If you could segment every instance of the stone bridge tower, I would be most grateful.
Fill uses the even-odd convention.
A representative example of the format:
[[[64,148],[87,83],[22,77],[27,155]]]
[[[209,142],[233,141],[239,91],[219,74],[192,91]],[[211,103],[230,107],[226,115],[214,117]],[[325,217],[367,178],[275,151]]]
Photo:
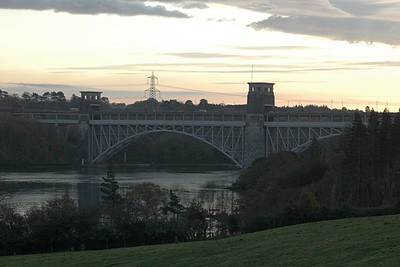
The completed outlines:
[[[266,146],[264,122],[264,114],[274,108],[275,104],[274,90],[273,89],[274,83],[256,82],[248,82],[249,88],[247,99],[247,104],[245,134],[245,144],[243,168],[248,168],[255,159],[266,156]]]

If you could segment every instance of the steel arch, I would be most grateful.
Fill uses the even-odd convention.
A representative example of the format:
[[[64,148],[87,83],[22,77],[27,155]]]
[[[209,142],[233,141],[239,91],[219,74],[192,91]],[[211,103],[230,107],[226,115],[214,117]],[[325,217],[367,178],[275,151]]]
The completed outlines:
[[[131,143],[136,139],[148,134],[160,132],[168,132],[182,134],[195,138],[208,144],[220,151],[234,162],[237,166],[242,167],[243,162],[244,128],[235,126],[195,126],[161,125],[91,125],[90,133],[89,152],[89,158],[91,163],[97,163],[103,161]]]

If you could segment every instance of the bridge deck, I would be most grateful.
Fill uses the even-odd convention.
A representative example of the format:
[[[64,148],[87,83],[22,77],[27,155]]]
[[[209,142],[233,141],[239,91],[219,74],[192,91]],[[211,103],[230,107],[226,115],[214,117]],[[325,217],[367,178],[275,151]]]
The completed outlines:
[[[74,112],[55,112],[25,113],[21,112],[19,113],[13,113],[13,115],[27,118],[35,120],[41,123],[54,124],[78,124],[83,121],[89,121],[90,124],[98,125],[102,124],[125,125],[131,124],[134,121],[143,125],[152,125],[156,124],[165,125],[171,125],[177,123],[181,125],[204,125],[204,122],[209,125],[216,125],[220,123],[227,125],[238,126],[243,125],[246,119],[246,113],[228,113],[186,112],[110,112],[86,114],[82,114]],[[315,127],[340,127],[351,124],[353,120],[354,113],[346,111],[340,112],[326,112],[322,113],[312,112],[270,112],[265,114],[264,123],[264,127],[307,127],[307,125],[315,125]],[[367,113],[363,113],[362,118],[365,123],[368,118]]]
[[[127,112],[125,113],[92,113],[90,119],[91,121],[102,120],[111,121],[109,120],[126,121],[133,121],[131,120],[140,121],[156,120],[159,121],[244,121],[246,114],[242,113],[217,113],[195,112],[165,112],[161,113],[157,112]]]

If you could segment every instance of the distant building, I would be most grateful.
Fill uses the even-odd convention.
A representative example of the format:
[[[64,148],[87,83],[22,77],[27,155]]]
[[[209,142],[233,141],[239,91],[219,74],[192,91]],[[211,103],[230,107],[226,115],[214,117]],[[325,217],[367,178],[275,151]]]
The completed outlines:
[[[92,91],[80,91],[81,95],[81,97],[80,112],[84,113],[91,112],[97,112],[101,110],[102,101],[101,100],[101,96],[102,92]]]
[[[274,83],[256,82],[248,82],[249,88],[247,99],[247,113],[252,114],[262,114],[271,110],[274,108],[275,104],[274,90],[273,89]]]

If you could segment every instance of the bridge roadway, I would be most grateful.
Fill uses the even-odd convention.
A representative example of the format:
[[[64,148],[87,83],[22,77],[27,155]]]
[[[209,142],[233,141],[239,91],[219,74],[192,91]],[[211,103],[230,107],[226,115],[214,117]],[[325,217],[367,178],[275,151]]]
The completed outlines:
[[[290,112],[281,112],[271,111],[265,114],[190,112],[110,112],[83,114],[71,112],[57,113],[53,112],[43,113],[17,113],[13,115],[26,117],[36,120],[41,123],[60,125],[69,125],[74,124],[79,125],[82,135],[86,138],[88,145],[88,160],[92,163],[102,162],[142,136],[157,132],[173,132],[188,135],[200,140],[216,148],[227,156],[240,167],[248,167],[254,159],[281,151],[300,151],[308,146],[314,138],[321,139],[341,134],[346,126],[351,125],[355,113],[346,111],[341,112],[337,111],[320,113]],[[365,113],[363,119],[368,120]]]

